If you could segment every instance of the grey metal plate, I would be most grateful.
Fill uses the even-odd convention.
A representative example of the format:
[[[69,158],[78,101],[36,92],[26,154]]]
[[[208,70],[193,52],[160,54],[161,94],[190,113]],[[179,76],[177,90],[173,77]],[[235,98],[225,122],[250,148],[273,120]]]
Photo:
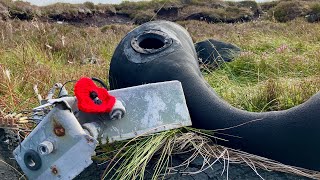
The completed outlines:
[[[58,107],[53,108],[50,112],[44,119],[17,148],[13,152],[15,158],[21,168],[28,178],[33,180],[37,179],[41,180],[44,179],[48,180],[53,179],[72,179],[92,163],[91,157],[97,145],[97,141],[90,136],[86,134],[73,114],[68,110],[63,110]],[[37,151],[41,159],[42,164],[40,169],[36,170],[30,170],[26,165],[24,159],[25,153],[29,150]],[[44,141],[49,141],[53,143],[54,149],[51,154],[44,155],[40,155],[38,147]],[[54,132],[55,127],[63,128],[64,135],[58,136]]]
[[[191,120],[185,99],[181,83],[178,81],[170,81],[168,82],[156,83],[110,91],[109,93],[114,96],[123,103],[126,109],[126,113],[125,117],[119,120],[110,120],[108,114],[88,114],[82,113],[79,118],[81,122],[96,122],[102,127],[101,140],[102,143],[124,140],[135,137],[139,135],[148,134],[162,131],[192,125]]]

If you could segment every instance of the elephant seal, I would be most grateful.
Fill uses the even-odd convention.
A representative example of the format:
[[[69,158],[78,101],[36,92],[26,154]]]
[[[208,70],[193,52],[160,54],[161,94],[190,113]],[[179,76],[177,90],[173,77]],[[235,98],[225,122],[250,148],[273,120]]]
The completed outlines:
[[[162,21],[153,21],[142,25],[129,32],[122,40],[117,47],[112,58],[110,66],[109,78],[111,89],[115,89],[122,88],[144,84],[174,80],[179,80],[182,84],[194,128],[213,130],[219,130],[225,134],[234,135],[222,137],[228,140],[228,142],[218,141],[219,144],[223,145],[275,160],[285,164],[320,171],[320,165],[320,92],[311,97],[307,102],[287,110],[257,113],[245,111],[235,108],[220,98],[212,88],[207,83],[202,76],[200,71],[196,52],[191,37],[185,29],[179,25],[172,22]]]

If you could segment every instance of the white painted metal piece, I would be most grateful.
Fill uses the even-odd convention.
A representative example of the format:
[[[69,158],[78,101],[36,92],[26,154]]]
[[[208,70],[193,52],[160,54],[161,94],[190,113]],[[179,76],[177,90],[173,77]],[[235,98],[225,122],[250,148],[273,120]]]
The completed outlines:
[[[29,179],[36,180],[67,179],[72,179],[80,173],[92,163],[91,157],[97,145],[97,141],[93,138],[85,133],[81,126],[73,114],[69,109],[62,109],[66,105],[59,104],[54,108],[53,108],[47,116],[38,125],[31,133],[13,152],[15,158],[21,168],[28,178]],[[51,153],[42,156],[38,151],[39,146],[44,145],[51,148],[46,141],[51,143],[54,148]],[[25,156],[31,151],[36,157],[33,159]],[[35,166],[40,164],[40,167]]]
[[[117,120],[110,120],[109,114],[96,114],[80,113],[79,116],[80,122],[85,123],[93,123],[95,124],[89,127],[95,127],[99,126],[99,137],[103,145],[108,142],[119,141],[132,138],[140,135],[144,135],[177,128],[185,126],[191,126],[191,120],[185,99],[181,83],[178,81],[168,81],[170,82],[155,83],[109,91],[109,93],[122,102],[126,110],[125,116],[121,119]],[[91,133],[96,133],[90,129],[86,128]]]

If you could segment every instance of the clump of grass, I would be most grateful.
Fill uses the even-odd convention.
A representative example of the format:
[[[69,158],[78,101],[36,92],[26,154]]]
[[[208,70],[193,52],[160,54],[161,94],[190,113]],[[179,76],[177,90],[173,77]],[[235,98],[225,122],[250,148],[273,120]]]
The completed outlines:
[[[319,43],[318,45],[319,36],[316,32],[320,30],[319,24],[313,24],[307,23],[301,20],[295,20],[288,23],[276,23],[268,21],[244,23],[242,24],[208,24],[203,22],[195,21],[180,22],[180,24],[187,28],[194,38],[200,40],[211,38],[233,43],[241,47],[243,51],[233,62],[223,64],[215,70],[208,73],[203,73],[206,79],[219,95],[233,105],[239,108],[251,111],[264,111],[288,109],[304,102],[311,96],[320,90],[319,79],[320,65],[318,56]]]
[[[0,106],[3,111],[7,111],[11,110],[11,112],[14,112],[19,106],[22,102],[16,101],[21,98],[25,99],[24,98],[26,97],[22,97],[21,94],[17,93],[17,91],[16,87],[19,86],[21,87],[23,82],[22,83],[21,79],[16,79],[12,77],[11,72],[9,69],[6,69],[0,66],[0,93],[1,97],[0,104],[4,105],[3,106],[3,107]]]
[[[298,17],[301,17],[306,15],[308,10],[308,6],[303,2],[297,1],[282,1],[275,7],[272,10],[273,15],[276,20],[280,22],[286,22],[294,19]]]
[[[0,33],[2,33],[0,47],[1,56],[0,57],[0,66],[1,68],[0,75],[4,77],[0,79],[1,89],[1,93],[0,108],[10,111],[20,111],[24,109],[30,109],[38,104],[38,103],[33,91],[33,86],[38,85],[40,92],[45,92],[49,90],[51,85],[57,82],[64,82],[71,79],[77,79],[83,76],[98,77],[106,81],[108,80],[107,75],[110,60],[116,45],[127,32],[133,28],[129,25],[123,26],[116,31],[112,30],[107,30],[103,32],[98,28],[82,28],[65,25],[52,24],[35,21],[30,22],[12,21],[0,22]],[[81,63],[88,58],[95,58],[99,60],[96,64],[89,63],[85,64]],[[4,75],[2,71],[10,72],[10,80]],[[69,92],[72,92],[72,86],[69,86]]]
[[[287,22],[293,20],[297,18],[303,18],[307,17],[308,22],[313,22],[317,21],[318,18],[315,12],[317,12],[316,7],[320,5],[318,1],[312,0],[305,0],[301,1],[293,0],[283,0],[285,1],[281,1],[274,3],[265,4],[265,8],[269,8],[268,13],[269,11],[269,17],[273,18],[278,21],[281,22]]]
[[[184,128],[161,132],[148,136],[135,138],[127,142],[118,152],[109,164],[102,177],[102,179],[144,179],[146,168],[152,169],[149,179],[156,179],[165,178],[166,175],[180,173],[184,175],[194,175],[205,171],[209,169],[215,164],[219,163],[223,164],[222,174],[226,173],[226,176],[228,180],[229,167],[229,163],[244,164],[250,167],[259,177],[263,179],[257,171],[257,168],[261,168],[270,171],[278,171],[313,178],[319,178],[320,176],[319,172],[311,171],[299,168],[288,166],[275,161],[236,150],[213,144],[215,143],[211,140],[215,137],[211,134],[216,132],[215,131],[207,132],[190,128]],[[195,171],[189,171],[188,168],[197,157],[201,157],[203,161],[202,162],[201,168]],[[189,156],[179,164],[173,165],[171,161],[174,156],[183,154]],[[150,168],[148,166],[154,155],[157,158],[156,163]]]
[[[131,140],[122,147],[119,152],[123,151],[120,158],[118,158],[116,163],[112,165],[110,163],[103,175],[103,179],[107,178],[112,169],[122,160],[120,165],[117,169],[115,173],[111,177],[111,179],[143,179],[146,167],[151,158],[162,148],[162,152],[158,161],[155,167],[155,172],[153,175],[153,179],[157,179],[158,176],[164,171],[166,171],[162,169],[168,167],[168,159],[171,153],[171,149],[170,145],[172,140],[171,141],[171,137],[175,135],[179,130],[169,130],[171,131],[160,132],[162,133],[155,134],[137,139],[137,138]]]

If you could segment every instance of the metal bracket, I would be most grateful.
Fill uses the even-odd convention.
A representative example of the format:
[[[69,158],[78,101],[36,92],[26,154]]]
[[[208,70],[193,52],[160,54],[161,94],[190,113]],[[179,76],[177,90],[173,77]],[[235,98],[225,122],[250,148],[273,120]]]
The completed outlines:
[[[45,179],[72,179],[80,173],[92,163],[91,156],[93,155],[99,138],[103,144],[108,142],[119,141],[131,138],[138,136],[191,125],[191,119],[187,107],[181,83],[177,81],[150,84],[110,91],[108,92],[123,103],[126,108],[126,115],[121,119],[111,120],[109,113],[92,114],[80,112],[75,116],[72,112],[76,110],[76,98],[72,97],[67,97],[50,100],[47,105],[55,105],[54,107],[20,145],[15,149],[13,153],[16,160],[25,174],[30,179],[40,180]]]
[[[92,114],[80,112],[78,116],[80,122],[91,135],[99,138],[102,144],[133,138],[139,135],[144,135],[177,128],[185,126],[190,126],[192,125],[184,94],[181,83],[178,81],[170,81],[166,82],[148,84],[132,87],[109,91],[110,94],[114,96],[123,103],[126,109],[126,114],[122,119],[116,120],[110,120],[110,117],[108,113],[98,114]]]
[[[53,108],[49,113],[20,145],[15,149],[13,153],[16,160],[25,174],[30,179],[42,180],[43,179],[72,179],[76,176],[92,163],[91,157],[94,153],[94,151],[98,142],[93,138],[85,133],[85,132],[73,114],[69,109],[65,109],[62,101]]]

